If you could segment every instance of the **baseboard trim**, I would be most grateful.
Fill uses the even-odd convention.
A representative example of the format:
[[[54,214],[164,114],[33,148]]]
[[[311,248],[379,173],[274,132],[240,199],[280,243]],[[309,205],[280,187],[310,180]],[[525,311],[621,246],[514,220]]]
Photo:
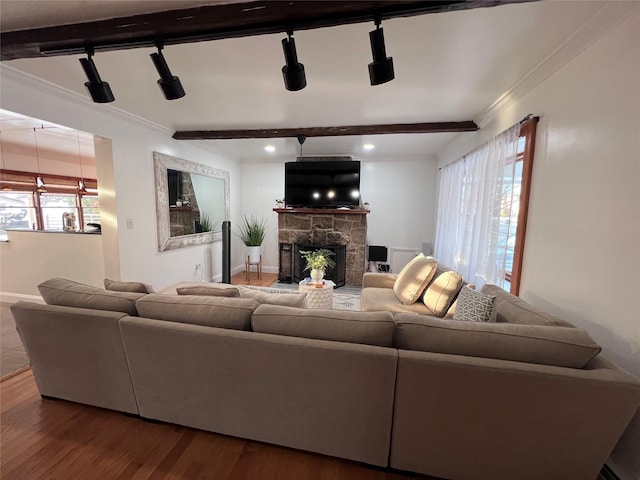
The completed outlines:
[[[610,467],[606,464],[605,464],[601,470],[600,475],[603,480],[621,480]]]

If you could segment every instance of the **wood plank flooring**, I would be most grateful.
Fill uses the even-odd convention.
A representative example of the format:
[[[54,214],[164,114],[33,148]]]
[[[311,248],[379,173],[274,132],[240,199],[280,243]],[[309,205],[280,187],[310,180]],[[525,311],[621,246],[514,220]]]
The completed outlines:
[[[36,388],[31,369],[0,382],[0,478],[4,480],[113,480],[149,479],[284,480],[399,480],[411,478],[434,479],[430,477],[375,468],[359,463],[212,433],[165,423],[152,423],[122,413],[59,400],[41,398]]]

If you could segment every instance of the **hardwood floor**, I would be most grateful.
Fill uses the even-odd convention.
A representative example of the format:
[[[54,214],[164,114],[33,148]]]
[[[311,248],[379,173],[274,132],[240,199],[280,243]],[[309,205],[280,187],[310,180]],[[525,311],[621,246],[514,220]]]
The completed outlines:
[[[4,480],[97,480],[164,479],[269,480],[274,479],[291,480],[399,480],[411,478],[430,479],[430,477],[380,469],[341,459],[245,440],[164,423],[151,423],[122,413],[60,400],[40,398],[30,369],[0,383],[0,477]]]
[[[246,272],[244,271],[236,274],[231,277],[231,283],[235,285],[242,285],[265,286],[267,287],[278,281],[278,273],[266,273],[262,272],[261,279],[258,279],[258,275],[253,268],[250,275],[250,280],[248,283],[246,277]]]

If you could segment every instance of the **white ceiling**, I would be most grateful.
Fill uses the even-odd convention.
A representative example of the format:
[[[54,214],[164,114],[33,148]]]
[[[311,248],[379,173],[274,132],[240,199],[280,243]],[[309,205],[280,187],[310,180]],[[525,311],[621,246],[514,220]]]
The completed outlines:
[[[387,53],[394,58],[396,77],[391,83],[370,87],[366,65],[372,61],[368,35],[374,24],[359,24],[295,32],[299,59],[305,66],[308,85],[302,92],[285,91],[281,71],[284,62],[281,44],[282,35],[267,35],[170,46],[163,51],[173,74],[180,77],[187,95],[181,99],[167,102],[155,83],[158,77],[149,56],[153,49],[136,49],[99,53],[94,58],[102,79],[111,85],[116,101],[96,108],[117,108],[173,130],[307,127],[476,120],[487,115],[493,103],[550,60],[556,52],[597,15],[607,1],[540,1],[536,2],[393,19],[383,22]],[[2,0],[2,30],[26,28],[207,4],[232,2],[174,1],[72,1]],[[360,158],[423,158],[438,151],[460,133],[353,137],[309,138],[303,146],[303,154],[345,154]],[[87,97],[84,85],[86,79],[76,55],[2,62]],[[290,159],[300,151],[296,139],[207,141],[214,147],[241,161],[265,161]],[[363,152],[362,143],[373,143],[377,147],[370,152]],[[276,146],[275,154],[267,154],[262,148],[268,144]]]

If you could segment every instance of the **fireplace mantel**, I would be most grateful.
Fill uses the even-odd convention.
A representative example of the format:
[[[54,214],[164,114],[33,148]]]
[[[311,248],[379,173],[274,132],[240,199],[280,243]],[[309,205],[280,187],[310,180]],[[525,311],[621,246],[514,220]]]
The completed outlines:
[[[367,215],[371,211],[364,209],[325,209],[303,208],[273,208],[273,211],[279,214],[285,213],[288,214],[319,214],[330,215],[336,214]]]

